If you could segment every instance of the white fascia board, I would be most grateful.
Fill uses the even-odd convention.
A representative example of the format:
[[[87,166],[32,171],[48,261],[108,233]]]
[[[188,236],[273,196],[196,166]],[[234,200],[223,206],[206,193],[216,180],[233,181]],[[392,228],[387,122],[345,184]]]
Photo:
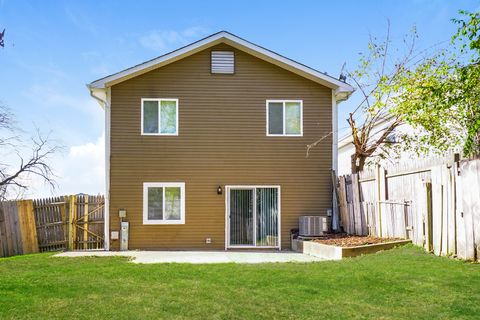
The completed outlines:
[[[355,89],[348,84],[302,64],[290,59],[243,39],[228,33],[225,33],[225,43],[237,48],[261,59],[276,65],[300,75],[322,84],[330,88],[335,89],[340,92],[346,91],[347,92],[353,92]]]
[[[90,89],[97,88],[105,88],[117,83],[121,82],[136,76],[179,60],[221,42],[220,39],[221,37],[219,33],[218,33],[207,38],[203,39],[181,48],[156,58],[106,77],[95,81],[88,85]]]
[[[186,46],[149,61],[95,81],[88,85],[89,89],[100,88],[105,88],[147,72],[179,60],[203,50],[207,48],[223,42],[232,46],[278,66],[335,90],[338,94],[337,101],[345,100],[355,89],[348,84],[309,67],[245,40],[225,31],[222,31]]]
[[[88,90],[89,88],[90,94],[100,105],[103,109],[105,109],[107,101],[107,91],[106,89],[94,88],[89,85],[87,85]]]
[[[345,83],[343,84],[348,86],[348,88],[343,87],[339,87],[339,88],[335,90],[335,96],[337,101],[337,105],[341,102],[348,100],[351,95],[355,92],[355,89],[349,85]]]

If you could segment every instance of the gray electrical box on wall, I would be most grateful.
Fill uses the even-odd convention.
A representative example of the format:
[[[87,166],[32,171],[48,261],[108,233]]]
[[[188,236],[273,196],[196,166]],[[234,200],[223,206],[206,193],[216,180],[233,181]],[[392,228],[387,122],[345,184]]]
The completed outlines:
[[[121,251],[125,251],[128,250],[128,240],[129,226],[129,222],[121,222],[120,241],[120,249]]]

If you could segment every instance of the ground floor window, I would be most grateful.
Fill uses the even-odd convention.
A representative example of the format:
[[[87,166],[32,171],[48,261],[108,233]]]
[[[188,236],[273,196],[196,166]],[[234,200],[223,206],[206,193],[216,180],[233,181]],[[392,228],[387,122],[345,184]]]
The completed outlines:
[[[143,224],[185,224],[185,183],[171,182],[158,182],[150,183],[144,183],[143,194]]]

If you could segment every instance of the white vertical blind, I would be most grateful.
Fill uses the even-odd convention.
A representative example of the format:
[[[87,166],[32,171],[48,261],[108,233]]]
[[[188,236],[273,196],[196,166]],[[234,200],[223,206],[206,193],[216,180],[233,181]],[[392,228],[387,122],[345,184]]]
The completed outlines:
[[[257,205],[256,216],[257,224],[256,240],[257,246],[278,246],[278,188],[256,188],[257,200],[256,207]]]
[[[253,194],[253,189],[238,189],[234,190],[231,190],[230,199],[230,245],[254,245],[253,229],[254,217]]]
[[[267,188],[259,187],[257,188],[230,189],[229,202],[229,235],[230,241],[229,245],[234,246],[242,246],[275,247],[279,245],[278,236],[279,209],[278,198],[278,188]]]

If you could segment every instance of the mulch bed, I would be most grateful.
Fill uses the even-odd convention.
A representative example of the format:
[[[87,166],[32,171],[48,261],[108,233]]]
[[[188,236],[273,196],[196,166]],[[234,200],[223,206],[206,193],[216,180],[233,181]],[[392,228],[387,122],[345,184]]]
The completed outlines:
[[[373,244],[377,244],[399,240],[401,239],[395,238],[381,238],[370,236],[356,236],[344,234],[330,234],[325,237],[318,239],[312,240],[315,242],[322,243],[322,244],[338,246],[343,247],[350,247],[366,245]]]

